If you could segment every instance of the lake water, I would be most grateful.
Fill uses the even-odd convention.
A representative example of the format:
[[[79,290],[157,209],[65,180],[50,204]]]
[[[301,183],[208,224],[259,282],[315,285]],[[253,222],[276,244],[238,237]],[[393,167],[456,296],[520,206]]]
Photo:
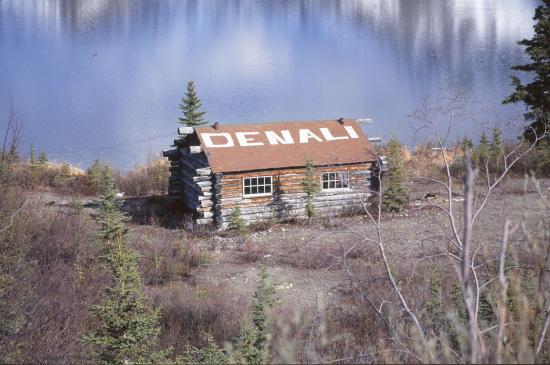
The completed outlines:
[[[250,123],[262,121],[322,119],[342,117],[372,117],[376,123],[366,128],[369,134],[386,137],[395,131],[406,143],[414,143],[408,115],[424,98],[439,94],[442,88],[459,88],[483,103],[483,113],[457,127],[456,134],[479,132],[479,121],[494,118],[495,113],[505,117],[522,113],[522,107],[502,107],[499,102],[510,92],[510,66],[527,61],[516,41],[532,35],[532,18],[537,0],[312,0],[306,1],[272,0],[0,0],[0,108],[3,121],[10,96],[24,121],[22,152],[28,151],[31,143],[54,159],[63,160],[86,167],[96,158],[111,161],[116,167],[127,168],[168,147],[175,134],[179,100],[184,94],[187,80],[195,80],[208,120],[223,123]]]

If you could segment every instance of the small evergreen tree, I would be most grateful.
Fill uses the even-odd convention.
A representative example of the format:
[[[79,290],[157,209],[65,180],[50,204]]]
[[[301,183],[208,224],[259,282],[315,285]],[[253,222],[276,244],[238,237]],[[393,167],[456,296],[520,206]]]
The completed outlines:
[[[319,191],[319,185],[315,176],[314,165],[313,161],[310,159],[306,159],[306,172],[305,177],[302,183],[303,190],[306,195],[305,214],[309,221],[316,213],[315,202],[315,198]]]
[[[42,151],[43,152],[40,152],[38,159],[38,165],[43,166],[47,165],[48,161],[48,159],[46,153]]]
[[[248,235],[248,229],[247,225],[245,221],[242,217],[241,210],[239,206],[236,206],[233,211],[231,215],[231,221],[230,219],[229,229],[233,230],[239,233],[242,238],[246,238]]]
[[[241,335],[241,339],[240,350],[238,356],[239,363],[248,364],[261,364],[265,362],[265,352],[260,349],[256,347],[257,336],[257,332],[256,328],[249,325],[245,325]]]
[[[485,132],[486,131],[483,131],[480,137],[479,143],[474,152],[474,161],[477,166],[485,166],[488,160],[490,153],[490,146],[489,141]]]
[[[502,131],[497,127],[496,126],[493,130],[492,137],[490,145],[490,155],[492,159],[498,160],[499,157],[502,156],[504,149],[504,144],[502,136]]]
[[[71,177],[71,168],[69,163],[67,162],[63,162],[61,165],[60,174],[63,179],[67,179]]]
[[[223,365],[232,363],[230,356],[225,349],[218,347],[218,346],[211,335],[207,333],[203,333],[202,338],[204,345],[203,347],[199,348],[192,346],[188,346],[182,360],[183,364],[218,364]]]
[[[442,299],[441,286],[441,276],[435,265],[432,265],[430,271],[431,271],[427,279],[430,293],[430,297],[424,306],[427,323],[429,323],[435,333],[438,334],[444,328],[446,320]]]
[[[253,327],[245,331],[243,337],[243,344],[241,352],[241,357],[249,364],[265,364],[267,360],[268,332],[268,317],[267,310],[272,307],[274,303],[278,300],[277,294],[270,280],[267,265],[261,264],[258,269],[259,279],[258,285],[252,299],[251,315]]]
[[[105,364],[150,363],[167,362],[168,351],[159,350],[158,341],[160,330],[158,323],[160,315],[159,309],[154,307],[150,299],[141,292],[141,281],[137,265],[137,255],[127,244],[127,231],[124,225],[124,215],[119,211],[120,204],[116,199],[116,191],[112,175],[105,174],[103,178],[104,190],[100,204],[98,221],[101,228],[101,242],[104,253],[102,257],[111,275],[111,285],[106,288],[101,302],[91,310],[100,324],[92,333],[83,338],[93,346],[93,361]]]
[[[29,160],[29,164],[31,167],[35,166],[36,162],[36,153],[34,147],[34,145],[31,145]]]
[[[92,165],[88,168],[87,173],[88,178],[91,186],[96,193],[98,193],[102,185],[103,175],[107,173],[104,171],[105,167],[101,165],[100,161],[96,159]]]
[[[390,140],[388,146],[388,176],[386,184],[383,188],[382,199],[382,207],[385,212],[401,212],[409,203],[409,191],[406,185],[403,157],[402,154],[401,145],[394,135]]]
[[[182,102],[179,107],[183,114],[183,117],[178,118],[181,124],[192,127],[197,126],[203,125],[207,123],[204,119],[205,112],[199,110],[202,105],[201,101],[198,97],[195,89],[195,85],[193,81],[189,81],[187,85],[187,89],[185,97],[182,100]]]
[[[550,0],[543,0],[542,4],[536,8],[534,18],[535,22],[534,29],[534,36],[530,39],[524,39],[517,43],[526,47],[526,52],[531,59],[531,63],[512,67],[513,70],[531,73],[531,81],[524,85],[519,78],[514,76],[512,78],[512,85],[515,89],[515,92],[506,98],[502,103],[515,103],[522,102],[527,106],[528,110],[524,115],[526,121],[531,122],[530,127],[525,130],[524,136],[528,141],[533,141],[535,136],[532,130],[533,128],[539,136],[548,126],[550,119],[550,93],[548,92],[550,83],[550,52],[548,51],[550,48]]]
[[[473,143],[471,139],[465,136],[461,142],[461,147],[464,153],[464,154],[471,153],[474,147]]]
[[[501,164],[504,153],[504,144],[501,130],[495,126],[492,133],[492,137],[489,148],[490,167],[492,171],[497,172],[501,171]]]

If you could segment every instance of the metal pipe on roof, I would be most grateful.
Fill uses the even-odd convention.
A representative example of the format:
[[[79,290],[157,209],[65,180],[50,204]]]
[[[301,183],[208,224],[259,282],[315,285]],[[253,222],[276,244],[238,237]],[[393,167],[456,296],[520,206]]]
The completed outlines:
[[[357,121],[356,122],[361,125],[362,124],[373,124],[373,120],[370,118],[360,118],[355,120]]]

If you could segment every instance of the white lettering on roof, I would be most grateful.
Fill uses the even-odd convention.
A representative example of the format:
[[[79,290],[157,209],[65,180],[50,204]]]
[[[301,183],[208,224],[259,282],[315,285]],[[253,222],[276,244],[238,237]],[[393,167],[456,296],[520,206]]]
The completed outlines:
[[[350,138],[355,139],[359,138],[358,134],[357,134],[352,126],[344,126],[345,129],[350,137]]]
[[[284,144],[293,144],[294,142],[289,130],[283,130],[279,133],[282,134],[279,136],[276,132],[272,131],[266,131],[265,134],[268,140],[268,141],[271,145]]]
[[[312,139],[321,142],[327,142],[340,140],[355,139],[361,138],[352,126],[344,126],[347,135],[336,136],[331,132],[329,128],[318,128],[323,138],[314,133],[309,129],[298,129],[299,144],[307,144]],[[231,134],[226,132],[218,133],[201,133],[202,139],[206,148],[221,148],[234,147],[235,143]],[[290,131],[289,130],[273,131],[268,130],[264,132],[267,142],[271,145],[286,145],[296,143]],[[234,132],[238,144],[243,147],[260,146],[267,144],[261,141],[260,132]]]
[[[320,130],[322,134],[326,141],[341,140],[345,140],[350,138],[347,136],[333,136],[333,135],[328,128],[320,128]]]
[[[308,129],[300,129],[299,132],[299,139],[300,143],[308,143],[309,139],[314,139],[318,141],[319,142],[323,142],[323,140]]]
[[[234,142],[232,136],[228,133],[201,133],[205,146],[211,148],[229,147],[233,147],[234,146]],[[212,138],[221,138],[219,137],[225,138],[226,142],[221,144],[215,144],[212,140]]]
[[[235,134],[240,145],[243,146],[256,146],[265,145],[261,142],[254,142],[254,138],[250,138],[246,136],[254,135],[258,135],[260,133],[258,132],[236,132]]]

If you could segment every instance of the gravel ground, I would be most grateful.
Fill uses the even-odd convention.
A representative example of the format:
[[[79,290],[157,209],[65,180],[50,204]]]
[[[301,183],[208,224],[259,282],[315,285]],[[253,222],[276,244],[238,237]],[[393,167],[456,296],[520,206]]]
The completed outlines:
[[[347,277],[334,256],[353,245],[361,246],[362,236],[373,237],[375,231],[367,216],[353,217],[318,221],[310,225],[285,224],[273,225],[263,230],[252,232],[249,236],[250,246],[243,245],[242,240],[227,234],[211,235],[205,239],[188,234],[189,239],[195,239],[204,250],[209,252],[210,264],[195,270],[189,278],[169,285],[199,286],[226,285],[238,295],[250,295],[256,286],[258,260],[266,261],[270,267],[270,273],[283,302],[292,306],[310,307],[321,300],[328,304],[339,301],[340,293],[349,292]],[[444,205],[448,203],[435,184],[410,184],[412,201],[411,208],[403,214],[384,216],[381,223],[381,229],[390,259],[396,262],[405,260],[418,261],[424,256],[437,253],[437,247],[446,242],[450,229],[448,217],[437,208],[426,206],[426,203]],[[502,228],[506,219],[520,221],[526,212],[536,212],[540,196],[531,183],[525,191],[523,179],[510,179],[502,183],[494,192],[476,223],[474,238],[476,242],[498,244],[502,234]],[[35,197],[51,206],[68,207],[72,205],[72,197],[45,192]],[[131,224],[131,233],[145,232],[154,236],[155,232],[174,229],[142,224]],[[458,186],[453,201],[457,222],[461,225],[462,198]],[[540,180],[541,190],[546,198],[550,192],[550,180]],[[91,214],[96,206],[93,200],[80,201]],[[254,260],[247,258],[252,250],[254,254]],[[426,194],[436,196],[425,201]],[[356,264],[361,265],[362,258],[356,258]]]
[[[327,220],[307,226],[285,224],[275,225],[263,230],[251,233],[249,239],[259,251],[258,258],[268,262],[273,280],[283,302],[291,306],[309,307],[321,300],[326,304],[337,303],[341,298],[339,294],[349,292],[347,277],[330,249],[323,254],[325,248],[348,248],[354,245],[361,245],[361,235],[372,236],[375,232],[367,216]],[[450,231],[449,218],[437,208],[421,208],[421,198],[427,194],[436,192],[436,196],[428,203],[447,204],[446,200],[437,191],[437,186],[428,184],[411,185],[412,208],[403,214],[383,217],[381,225],[384,240],[387,244],[387,253],[393,262],[405,260],[418,261],[421,257],[439,252],[436,248],[445,242]],[[257,264],[245,258],[249,250],[238,237],[216,236],[201,240],[201,244],[211,252],[211,262],[208,266],[195,270],[192,277],[180,285],[226,285],[240,295],[249,295],[253,292],[257,278],[256,270]],[[477,221],[474,236],[475,242],[497,244],[501,238],[503,225],[506,219],[521,221],[525,212],[535,210],[540,197],[532,185],[524,192],[524,180],[512,179],[505,182],[495,191]],[[463,201],[460,196],[455,196],[453,204],[459,227]],[[541,189],[547,198],[550,191],[550,180],[541,180]],[[318,268],[313,260],[328,262]],[[304,260],[311,268],[299,267]],[[300,245],[311,249],[305,250],[296,249]],[[356,258],[356,264],[360,265],[362,258]],[[297,257],[298,254],[312,257]]]

